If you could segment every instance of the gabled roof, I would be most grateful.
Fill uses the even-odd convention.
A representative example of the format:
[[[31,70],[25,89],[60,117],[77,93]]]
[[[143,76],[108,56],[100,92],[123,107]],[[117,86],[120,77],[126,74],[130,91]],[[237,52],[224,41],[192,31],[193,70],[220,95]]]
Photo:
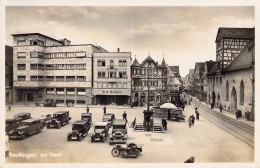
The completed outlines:
[[[195,65],[195,70],[197,66],[198,67],[199,67],[200,70],[204,69],[205,63],[206,62],[196,62]]]
[[[155,62],[150,56],[150,54],[142,63],[143,66],[145,62],[146,63],[148,61],[153,61],[155,64]]]
[[[132,66],[140,66],[140,65],[137,59],[135,57],[135,61],[134,59]]]
[[[9,66],[13,66],[13,47],[5,45],[5,61],[8,65]]]
[[[210,70],[209,68],[208,71],[207,75],[213,75],[217,73],[216,66],[217,68],[217,63],[215,63]]]
[[[215,42],[216,43],[219,36],[233,38],[254,38],[255,31],[254,33],[255,28],[232,28],[220,27],[218,30],[218,31]]]
[[[254,42],[252,39],[245,48],[244,46],[244,48],[238,55],[229,65],[229,66],[224,69],[223,72],[226,72],[236,70],[247,68],[252,68],[252,64],[253,58],[252,58]],[[249,52],[249,48],[251,48],[251,49]]]
[[[174,73],[178,73],[179,75],[179,66],[169,66],[170,70]]]
[[[205,63],[207,67],[207,72],[205,73],[209,73],[212,68],[216,63],[216,61],[206,61]]]

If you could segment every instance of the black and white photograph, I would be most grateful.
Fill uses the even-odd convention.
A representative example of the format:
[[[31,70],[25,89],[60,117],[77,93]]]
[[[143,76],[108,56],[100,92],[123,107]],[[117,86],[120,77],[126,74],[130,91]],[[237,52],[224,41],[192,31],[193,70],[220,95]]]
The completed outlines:
[[[197,165],[204,164],[249,164],[257,168],[257,149],[255,125],[257,119],[255,83],[257,74],[255,69],[256,7],[247,5],[233,6],[164,6],[101,6],[75,6],[49,5],[34,6],[28,5],[19,6],[13,5],[5,6],[4,41],[4,63],[5,83],[1,100],[4,105],[3,119],[5,130],[5,152],[4,165],[11,168],[13,164],[35,164],[54,163],[58,165],[62,163],[101,164],[105,167],[112,164],[152,164],[181,164],[192,163]]]

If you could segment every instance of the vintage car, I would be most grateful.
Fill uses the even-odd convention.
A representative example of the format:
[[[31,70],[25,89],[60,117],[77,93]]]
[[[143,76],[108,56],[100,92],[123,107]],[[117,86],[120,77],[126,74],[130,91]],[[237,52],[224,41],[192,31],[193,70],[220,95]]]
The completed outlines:
[[[47,123],[47,128],[57,128],[59,129],[64,125],[69,123],[69,120],[71,120],[71,117],[69,117],[69,111],[59,111],[54,113],[52,119],[51,117],[51,121]]]
[[[7,134],[12,130],[13,130],[19,126],[20,126],[20,122],[21,123],[19,120],[13,119],[6,119],[5,122],[5,131]]]
[[[40,118],[41,122],[42,122],[46,125],[49,121],[50,122],[52,117],[51,114],[43,114],[45,115],[40,115],[39,120]]]
[[[30,119],[31,118],[31,114],[27,112],[20,112],[22,113],[18,113],[14,115],[14,119],[15,119],[19,121],[24,121],[22,120]]]
[[[45,107],[56,107],[56,102],[54,101],[46,101],[48,102],[44,102],[43,105]]]
[[[91,134],[91,142],[95,142],[98,141],[103,142],[105,141],[108,134],[109,129],[108,124],[108,122],[97,122],[96,124],[95,122],[94,133],[95,134]]]
[[[105,115],[104,113],[102,120],[100,121],[104,122],[108,122],[108,126],[111,127],[113,124],[113,120],[115,119],[115,115],[111,113],[106,113]]]
[[[86,121],[91,125],[92,121],[92,113],[82,113],[81,116],[81,120],[85,120]]]
[[[20,126],[15,129],[10,131],[9,134],[9,138],[14,139],[24,139],[28,136],[36,133],[40,133],[44,127],[44,124],[39,120],[41,119],[29,119],[22,121]]]
[[[83,137],[85,137],[87,134],[90,128],[90,126],[89,122],[88,122],[84,120],[77,120],[77,121],[73,123],[72,128],[72,132],[68,133],[67,135],[67,139],[68,141],[75,140],[81,141]]]
[[[127,133],[126,120],[124,119],[115,119],[113,125],[112,131],[112,135],[110,135],[109,142],[109,144],[122,144],[120,143],[125,144],[127,141]]]

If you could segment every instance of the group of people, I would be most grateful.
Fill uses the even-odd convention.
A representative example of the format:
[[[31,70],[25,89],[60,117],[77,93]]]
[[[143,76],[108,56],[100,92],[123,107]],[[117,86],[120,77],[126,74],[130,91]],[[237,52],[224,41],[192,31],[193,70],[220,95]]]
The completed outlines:
[[[194,115],[190,115],[190,117],[188,119],[189,128],[191,128],[192,124],[193,126],[195,122],[195,116]],[[196,105],[195,110],[196,120],[199,120],[199,116],[200,114],[199,113],[198,108]]]

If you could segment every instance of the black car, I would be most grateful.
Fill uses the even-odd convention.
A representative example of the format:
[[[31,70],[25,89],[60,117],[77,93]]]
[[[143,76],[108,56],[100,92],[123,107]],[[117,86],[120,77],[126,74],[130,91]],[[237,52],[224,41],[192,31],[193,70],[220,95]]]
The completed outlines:
[[[14,115],[14,119],[20,121],[27,120],[25,119],[30,119],[31,118],[31,114],[27,112],[20,112],[22,113],[18,113]]]
[[[75,140],[81,141],[83,137],[85,137],[87,134],[90,128],[90,126],[88,122],[83,120],[77,120],[77,121],[73,123],[72,128],[72,132],[68,133],[67,135],[67,139],[68,141]]]
[[[108,124],[108,122],[97,122],[96,124],[95,122],[94,133],[95,134],[91,134],[91,142],[95,142],[98,141],[103,142],[105,141],[108,134],[109,129]]]
[[[92,121],[92,113],[82,113],[81,116],[81,120],[85,120],[86,121],[91,125]]]
[[[9,137],[12,139],[24,139],[28,136],[36,133],[40,133],[44,127],[44,124],[39,120],[41,119],[29,119],[22,121],[20,126],[15,129],[10,131],[9,133]]]
[[[19,120],[15,119],[6,119],[5,122],[5,130],[8,135],[10,131],[13,130],[19,126],[20,126],[21,122]]]
[[[108,126],[111,127],[113,124],[113,122],[115,118],[115,114],[109,113],[107,113],[103,115],[102,122],[108,122]]]
[[[69,123],[69,120],[71,120],[71,117],[69,117],[69,111],[59,111],[54,113],[52,119],[51,117],[51,121],[47,123],[47,128],[58,128],[58,129],[62,127],[64,125]]]
[[[115,119],[113,124],[112,135],[110,135],[109,142],[109,144],[117,144],[121,143],[125,144],[127,141],[127,133],[126,120],[124,119]]]
[[[52,101],[46,101],[48,102],[44,102],[43,105],[45,107],[56,107],[56,102]]]

